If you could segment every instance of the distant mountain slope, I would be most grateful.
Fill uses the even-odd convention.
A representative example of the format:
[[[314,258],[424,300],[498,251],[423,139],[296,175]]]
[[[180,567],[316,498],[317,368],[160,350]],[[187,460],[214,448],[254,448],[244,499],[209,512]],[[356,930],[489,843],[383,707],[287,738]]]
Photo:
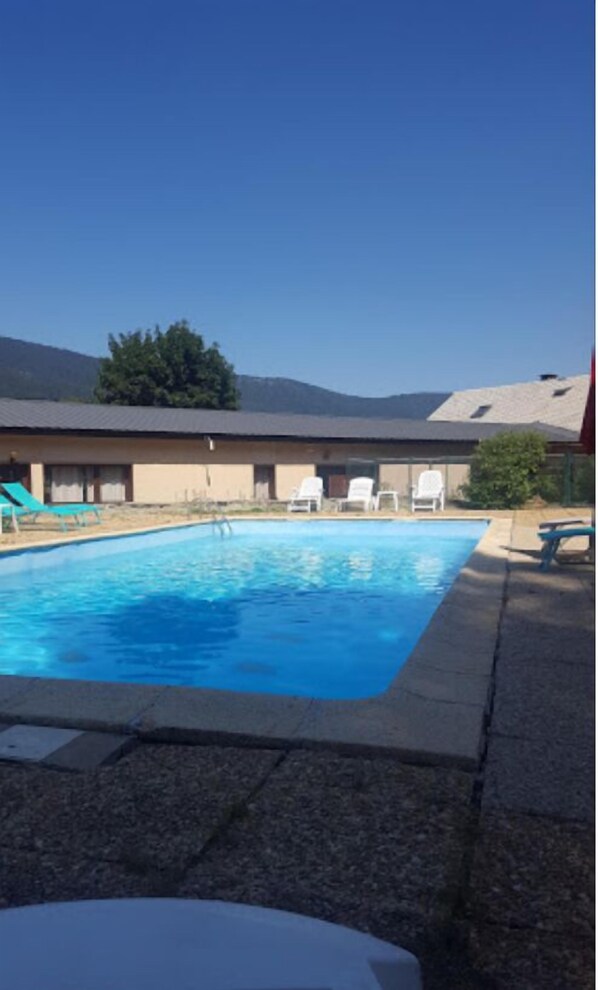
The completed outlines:
[[[449,398],[450,393],[418,393],[392,396],[385,398],[367,398],[348,395],[289,379],[238,375],[238,382],[241,398],[241,409],[248,411],[394,419],[394,418],[425,419],[442,403]],[[0,336],[0,396],[15,398],[76,400],[91,401],[99,367],[99,359],[65,349]]]
[[[98,373],[99,359],[68,350],[19,340],[8,337],[0,337],[0,396],[18,398],[73,399],[90,400]]]
[[[262,378],[241,375],[238,379],[242,398],[241,407],[247,411],[262,411],[337,416],[395,419],[425,419],[440,405],[448,399],[451,393],[418,393],[395,395],[382,398],[368,398],[344,394],[285,378]]]

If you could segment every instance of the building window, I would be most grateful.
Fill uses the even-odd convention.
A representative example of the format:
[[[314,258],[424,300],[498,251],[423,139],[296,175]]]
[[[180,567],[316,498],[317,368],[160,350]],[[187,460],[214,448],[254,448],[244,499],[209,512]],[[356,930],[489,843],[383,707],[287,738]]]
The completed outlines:
[[[254,499],[263,501],[276,499],[275,486],[275,465],[254,465]]]
[[[132,500],[131,481],[131,465],[46,465],[44,475],[44,493],[46,502],[57,504],[80,502],[81,503],[121,503]]]
[[[491,408],[492,408],[491,403],[487,405],[480,405],[470,416],[471,419],[477,419],[481,418],[486,415]]]

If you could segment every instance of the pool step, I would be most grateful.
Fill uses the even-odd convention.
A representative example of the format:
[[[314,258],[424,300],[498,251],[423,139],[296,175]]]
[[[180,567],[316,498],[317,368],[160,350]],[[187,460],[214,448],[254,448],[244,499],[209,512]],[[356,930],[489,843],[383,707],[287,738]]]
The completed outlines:
[[[67,729],[54,727],[23,724],[0,725],[0,762],[34,763],[63,770],[89,770],[114,763],[138,743],[134,737],[109,733]]]

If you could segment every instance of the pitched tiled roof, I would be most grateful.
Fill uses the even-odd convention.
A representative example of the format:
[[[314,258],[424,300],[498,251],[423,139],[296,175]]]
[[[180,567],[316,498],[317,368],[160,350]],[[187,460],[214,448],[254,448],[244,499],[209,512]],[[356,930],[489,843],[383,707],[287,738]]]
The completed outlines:
[[[511,385],[467,390],[454,393],[428,417],[434,421],[473,421],[477,418],[484,423],[530,423],[539,422],[573,431],[579,434],[589,387],[589,374],[566,378],[558,378]]]
[[[174,409],[69,403],[35,400],[0,399],[0,432],[76,433],[132,435],[137,434],[153,435],[309,439],[333,440],[473,442],[499,432],[502,428],[500,424],[482,422],[478,420],[447,422],[427,420],[387,420],[186,409]],[[568,441],[578,439],[575,433],[537,423],[536,427],[550,439]],[[521,429],[517,424],[511,424],[508,429]]]

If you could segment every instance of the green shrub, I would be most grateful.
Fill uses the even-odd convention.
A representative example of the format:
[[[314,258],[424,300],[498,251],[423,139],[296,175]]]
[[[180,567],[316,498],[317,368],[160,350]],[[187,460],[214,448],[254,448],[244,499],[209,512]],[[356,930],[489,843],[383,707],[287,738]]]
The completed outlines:
[[[537,492],[544,502],[554,505],[560,505],[564,500],[563,493],[564,489],[563,468],[563,463],[564,459],[560,457],[559,464],[555,467],[551,467],[541,472],[538,481],[538,487]]]
[[[546,459],[547,442],[541,434],[530,431],[521,433],[505,432],[480,442],[472,457],[469,482],[462,489],[464,496],[472,506],[482,508],[517,508],[539,493],[540,471]]]

